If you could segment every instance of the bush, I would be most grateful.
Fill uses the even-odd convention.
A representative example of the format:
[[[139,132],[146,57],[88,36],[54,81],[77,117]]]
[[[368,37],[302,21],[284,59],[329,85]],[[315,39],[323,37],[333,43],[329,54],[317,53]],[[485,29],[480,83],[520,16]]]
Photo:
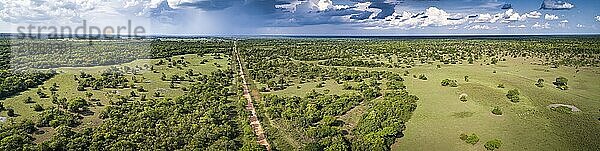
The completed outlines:
[[[538,79],[537,83],[535,85],[538,87],[544,87],[543,82],[544,84],[544,79]]]
[[[468,137],[468,135],[467,135],[463,133],[459,135],[461,136],[459,138],[464,141],[466,141]]]
[[[1,111],[5,110],[5,106],[4,108],[3,102],[0,102],[0,111]]]
[[[568,86],[567,85],[568,79],[564,77],[563,77],[556,78],[556,81],[552,83],[555,85],[555,86],[561,90],[568,90]]]
[[[43,107],[39,104],[35,104],[32,108],[34,109],[34,111],[38,112],[43,111]]]
[[[479,138],[476,134],[472,133],[474,134],[469,135],[465,141],[466,143],[474,145],[477,143],[478,143],[479,139]]]
[[[421,74],[421,76],[420,74],[418,78],[422,80],[427,80],[428,78],[423,74]]]
[[[494,107],[494,109],[492,111],[493,114],[496,115],[502,115],[503,113],[501,109],[502,108],[496,107]]]
[[[499,83],[497,87],[500,88],[505,88],[504,84],[502,83],[500,83],[500,85]]]
[[[556,107],[552,107],[551,110],[555,111],[560,113],[571,114],[573,113],[571,108],[570,108],[566,106],[560,106]]]
[[[459,99],[461,100],[459,101],[466,102],[467,100],[467,95],[461,95]]]
[[[16,115],[14,111],[14,109],[10,108],[6,109],[7,111],[7,115],[10,117],[15,117]]]
[[[487,142],[486,143],[484,146],[487,150],[495,150],[500,148],[502,144],[501,140],[497,139],[493,139],[495,140],[491,140]]]
[[[441,85],[444,86],[456,87],[459,85],[455,82],[457,82],[456,80],[444,79],[443,81],[442,79]]]
[[[506,95],[509,100],[510,98],[510,101],[516,103],[520,101],[519,94],[520,94],[518,90],[516,89],[512,89],[511,91],[510,89]]]

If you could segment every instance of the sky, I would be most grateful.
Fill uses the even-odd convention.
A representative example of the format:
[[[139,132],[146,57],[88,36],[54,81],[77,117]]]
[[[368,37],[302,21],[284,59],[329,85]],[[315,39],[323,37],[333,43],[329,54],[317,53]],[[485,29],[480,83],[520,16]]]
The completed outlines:
[[[49,33],[48,27],[64,27],[97,26],[103,29],[131,25],[129,29],[142,26],[145,33],[152,34],[179,35],[333,35],[360,36],[395,35],[438,35],[509,34],[513,35],[532,34],[600,34],[600,0],[594,0],[0,0],[0,32],[22,32],[25,27],[33,26],[33,32]],[[113,29],[100,32],[114,33]]]

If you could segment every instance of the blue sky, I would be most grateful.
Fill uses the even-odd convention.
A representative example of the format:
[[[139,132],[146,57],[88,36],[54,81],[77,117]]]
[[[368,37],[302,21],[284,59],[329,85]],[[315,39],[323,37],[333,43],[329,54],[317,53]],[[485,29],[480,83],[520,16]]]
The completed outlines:
[[[91,0],[87,1],[77,0],[0,0],[0,32],[16,32],[17,27],[30,25],[39,26],[67,26],[75,28],[83,24],[103,27],[127,25],[130,20],[134,26],[143,26],[150,34],[212,35],[435,35],[468,34],[583,34],[600,33],[600,1],[596,0]]]

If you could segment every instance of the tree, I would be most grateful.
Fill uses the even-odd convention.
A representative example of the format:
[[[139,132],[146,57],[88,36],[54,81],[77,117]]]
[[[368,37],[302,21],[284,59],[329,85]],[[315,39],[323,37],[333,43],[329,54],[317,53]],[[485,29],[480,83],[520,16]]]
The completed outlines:
[[[35,104],[32,108],[34,109],[34,111],[38,112],[43,111],[43,107],[39,104]]]
[[[470,135],[469,135],[465,141],[466,143],[474,145],[479,141],[479,137],[475,134],[474,133]]]
[[[41,98],[48,98],[48,96],[44,93],[43,93],[41,89],[38,89],[36,93],[37,93],[37,95]]]
[[[459,137],[461,140],[466,141],[468,137],[468,135],[464,133],[461,133]]]
[[[536,84],[534,84],[538,87],[543,87],[544,85],[544,79],[540,79],[542,78],[538,79]]]
[[[5,110],[5,106],[4,108],[3,102],[0,102],[0,111],[1,111]]]
[[[561,76],[561,77],[556,78],[555,82],[553,82],[554,85],[561,90],[568,90],[568,85],[567,87],[568,79],[566,78]]]
[[[469,82],[469,76],[467,75],[468,76],[464,76],[464,78],[465,82]]]
[[[516,89],[512,89],[511,91],[510,89],[506,95],[509,100],[515,103],[516,103],[520,101],[519,95],[520,95],[519,91]]]
[[[494,115],[502,115],[503,114],[501,108],[497,107],[493,107],[495,108],[491,111]]]
[[[467,100],[467,95],[461,95],[459,99],[461,100],[459,101],[466,102]]]
[[[27,97],[24,101],[24,103],[28,104],[31,103],[35,103],[31,97]]]
[[[88,104],[84,99],[80,98],[75,98],[77,99],[74,99],[67,101],[67,109],[72,112],[79,112],[87,110]]]
[[[10,108],[6,109],[7,111],[7,115],[10,117],[15,117],[16,115],[14,111],[14,109]]]
[[[499,83],[497,87],[500,88],[505,88],[504,84],[502,83],[500,83],[500,85]]]
[[[492,151],[500,148],[502,144],[501,140],[497,139],[493,139],[495,140],[491,140],[485,143],[484,147],[488,150],[492,150]]]

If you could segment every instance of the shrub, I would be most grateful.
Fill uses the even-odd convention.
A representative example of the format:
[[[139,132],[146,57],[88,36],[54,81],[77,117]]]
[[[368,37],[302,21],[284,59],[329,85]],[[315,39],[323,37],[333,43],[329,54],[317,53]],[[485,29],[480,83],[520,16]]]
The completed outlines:
[[[3,102],[0,102],[0,111],[1,111],[5,110],[5,106],[4,108]]]
[[[465,141],[466,143],[474,145],[479,141],[479,137],[475,134],[474,133],[470,135],[469,135]]]
[[[501,140],[497,139],[493,139],[495,140],[491,140],[485,143],[484,147],[488,150],[495,150],[500,148],[502,144]]]
[[[421,74],[421,76],[420,74],[418,78],[422,80],[427,80],[428,78],[423,74]]]
[[[24,101],[24,103],[28,104],[31,103],[35,103],[31,97],[27,97]]]
[[[461,95],[459,99],[461,100],[459,101],[466,102],[467,100],[467,95]]]
[[[571,114],[572,113],[572,109],[566,106],[560,106],[556,107],[552,107],[551,110],[561,113]]]
[[[504,84],[502,83],[500,83],[500,85],[499,83],[497,87],[500,88],[505,88]]]
[[[543,86],[544,80],[545,79],[538,79],[536,84],[534,84],[538,87],[543,87],[544,85]]]
[[[459,138],[464,141],[466,141],[468,137],[468,135],[467,135],[463,133],[459,135],[461,136]]]
[[[455,80],[445,79],[441,81],[441,85],[444,86],[456,87],[459,85],[455,82],[458,82]]]
[[[32,108],[34,109],[34,111],[38,112],[43,111],[43,107],[39,104],[35,104]]]
[[[501,109],[502,108],[496,107],[494,107],[494,109],[492,111],[493,114],[496,115],[502,115],[503,113]]]
[[[7,115],[10,117],[15,117],[16,115],[14,111],[14,109],[10,108],[6,109],[7,111]]]
[[[568,90],[568,86],[567,85],[568,79],[564,77],[558,77],[555,82],[553,82],[554,85],[561,90]]]
[[[509,100],[510,98],[510,101],[515,103],[520,101],[519,94],[520,94],[518,90],[516,89],[512,89],[511,91],[510,89],[506,95]]]

